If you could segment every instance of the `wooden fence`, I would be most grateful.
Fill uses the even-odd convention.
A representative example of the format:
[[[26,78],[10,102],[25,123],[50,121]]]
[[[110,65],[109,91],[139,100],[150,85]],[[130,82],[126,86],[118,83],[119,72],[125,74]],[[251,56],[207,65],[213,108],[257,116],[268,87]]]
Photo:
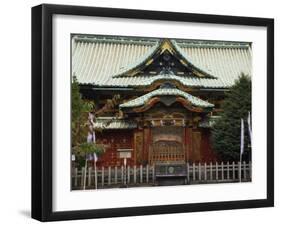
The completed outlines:
[[[155,167],[152,165],[148,165],[144,166],[140,165],[141,166],[125,167],[124,166],[118,167],[101,167],[97,169],[96,174],[92,167],[87,168],[86,173],[84,167],[79,171],[76,167],[72,171],[72,189],[92,189],[96,188],[95,181],[97,181],[97,188],[103,188],[144,186],[150,186],[157,185],[157,178],[155,175]],[[243,181],[241,182],[251,181],[251,162],[248,163],[244,162],[231,163],[219,163],[202,163],[192,164],[186,163],[186,177],[184,177],[186,184],[210,183],[231,182],[236,182]]]
[[[187,183],[208,183],[231,182],[236,182],[243,181],[241,182],[251,181],[252,169],[251,162],[247,163],[243,161],[240,165],[240,162],[234,163],[236,162],[228,163],[230,162],[225,163],[223,162],[219,163],[211,163],[207,164],[205,163],[191,164],[187,164]]]

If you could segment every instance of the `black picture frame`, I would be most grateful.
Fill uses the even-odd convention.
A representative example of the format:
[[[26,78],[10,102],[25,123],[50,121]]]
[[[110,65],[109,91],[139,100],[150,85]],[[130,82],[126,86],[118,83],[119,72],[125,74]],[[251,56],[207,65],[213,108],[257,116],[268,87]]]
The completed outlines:
[[[267,207],[274,206],[274,19],[262,18],[228,16],[182,13],[110,8],[56,5],[43,4],[32,8],[32,218],[42,221],[71,220],[75,219],[98,218],[116,217],[142,215],[175,213],[200,211],[223,210],[248,208]],[[53,94],[52,93],[53,82],[52,75],[52,19],[55,14],[122,18],[173,21],[235,25],[261,26],[267,28],[267,140],[267,198],[263,199],[240,201],[211,202],[207,203],[183,204],[176,204],[153,206],[84,210],[79,210],[55,212],[52,209],[52,112],[53,108],[52,103]]]

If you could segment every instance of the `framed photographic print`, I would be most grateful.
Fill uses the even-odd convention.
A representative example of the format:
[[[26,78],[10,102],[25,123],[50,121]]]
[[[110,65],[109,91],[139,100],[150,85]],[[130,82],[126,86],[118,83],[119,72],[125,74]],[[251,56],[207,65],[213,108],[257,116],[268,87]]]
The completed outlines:
[[[32,7],[32,217],[41,221],[46,221],[158,214],[245,208],[269,207],[274,205],[274,90],[274,19],[135,10],[55,5],[44,5]]]

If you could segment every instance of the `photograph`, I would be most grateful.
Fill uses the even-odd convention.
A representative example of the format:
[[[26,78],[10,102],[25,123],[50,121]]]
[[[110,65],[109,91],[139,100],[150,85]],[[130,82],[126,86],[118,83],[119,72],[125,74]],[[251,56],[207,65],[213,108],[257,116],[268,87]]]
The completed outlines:
[[[246,41],[187,39],[180,39],[168,37],[146,37],[85,34],[72,33],[69,38],[71,47],[71,75],[71,148],[69,157],[71,166],[71,190],[89,190],[167,186],[203,186],[207,184],[241,183],[251,183],[252,179],[252,89],[252,43]]]
[[[152,215],[267,207],[274,207],[274,19],[270,18],[226,15],[215,13],[211,14],[183,12],[140,9],[44,4],[32,7],[32,155],[31,212],[32,218],[42,221],[53,221]]]

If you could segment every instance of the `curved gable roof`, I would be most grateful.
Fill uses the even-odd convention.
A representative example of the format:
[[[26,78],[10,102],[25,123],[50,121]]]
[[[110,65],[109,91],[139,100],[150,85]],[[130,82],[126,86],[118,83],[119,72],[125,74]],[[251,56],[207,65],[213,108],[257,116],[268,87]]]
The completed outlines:
[[[188,59],[190,58],[182,53],[182,52],[175,41],[176,40],[163,39],[158,41],[158,45],[153,48],[152,49],[147,55],[138,61],[134,62],[134,65],[128,65],[127,70],[121,73],[114,76],[112,77],[116,78],[121,77],[126,77],[133,76],[137,75],[139,71],[144,69],[145,68],[150,64],[154,61],[153,60],[162,54],[166,51],[170,52],[171,54],[177,58],[184,67],[188,67],[191,66],[195,72],[194,75],[203,78],[214,78],[216,77],[212,75],[192,62],[192,59]]]
[[[160,88],[156,90],[155,90],[137,98],[127,102],[119,105],[121,108],[125,108],[138,107],[143,105],[147,102],[152,98],[158,96],[180,96],[184,98],[194,106],[199,107],[206,108],[210,108],[214,107],[214,105],[197,97],[193,96],[190,94],[178,89],[174,88]]]

